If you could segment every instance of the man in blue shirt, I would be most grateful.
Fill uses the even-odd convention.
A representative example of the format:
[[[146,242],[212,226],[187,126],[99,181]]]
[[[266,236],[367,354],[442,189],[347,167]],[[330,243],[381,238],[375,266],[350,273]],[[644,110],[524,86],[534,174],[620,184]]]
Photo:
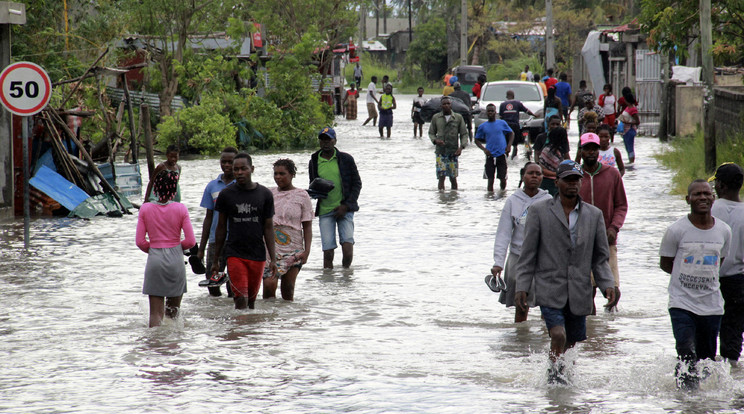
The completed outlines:
[[[560,82],[555,83],[556,93],[556,97],[560,98],[562,106],[563,114],[563,118],[566,122],[567,130],[570,124],[570,120],[568,115],[571,104],[571,96],[572,92],[571,85],[567,81],[567,74],[563,73],[559,76]]]
[[[494,176],[495,172],[500,181],[500,187],[502,191],[506,188],[507,170],[506,154],[510,152],[514,136],[513,131],[505,121],[496,118],[496,108],[494,104],[489,104],[486,109],[488,118],[488,121],[480,125],[477,130],[475,136],[475,143],[486,155],[486,162],[485,166],[488,183],[488,191],[493,193]]]
[[[234,181],[233,167],[233,159],[238,152],[236,148],[232,147],[227,147],[223,149],[220,158],[220,166],[223,172],[215,179],[208,183],[204,191],[202,200],[200,206],[206,209],[201,238],[198,248],[198,256],[199,260],[203,260],[205,255],[205,246],[207,251],[206,270],[211,269],[213,263],[216,259],[214,255],[215,231],[217,226],[219,214],[215,209],[215,202],[220,192],[229,184]],[[210,295],[215,296],[221,296],[220,283],[215,286],[207,285]],[[226,265],[225,257],[219,258],[219,270],[223,273]],[[207,270],[206,279],[209,280],[211,276]],[[231,292],[228,283],[228,294],[230,297]]]

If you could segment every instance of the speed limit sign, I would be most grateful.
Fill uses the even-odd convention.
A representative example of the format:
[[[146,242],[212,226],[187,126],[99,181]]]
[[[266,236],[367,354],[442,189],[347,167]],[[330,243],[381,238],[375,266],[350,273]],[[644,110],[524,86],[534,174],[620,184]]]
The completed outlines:
[[[25,116],[33,115],[41,111],[49,102],[51,95],[51,82],[49,76],[42,67],[30,62],[17,62],[6,67],[0,74],[0,100],[5,108],[16,115]]]

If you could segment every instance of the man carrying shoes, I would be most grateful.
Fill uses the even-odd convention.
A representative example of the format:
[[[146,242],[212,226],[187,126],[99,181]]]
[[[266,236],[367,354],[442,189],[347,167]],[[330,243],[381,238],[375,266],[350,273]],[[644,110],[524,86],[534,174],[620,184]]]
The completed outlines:
[[[591,273],[593,272],[596,283],[605,294],[610,305],[615,302],[615,282],[609,263],[609,250],[602,211],[582,201],[579,195],[583,173],[581,166],[573,161],[567,159],[558,166],[557,174],[558,195],[553,198],[540,201],[532,205],[527,216],[523,247],[517,267],[515,301],[517,306],[524,311],[528,309],[527,293],[534,282],[536,303],[540,308],[551,338],[550,357],[552,364],[548,372],[548,382],[565,384],[564,363],[559,359],[565,351],[586,338],[586,316],[592,312],[592,292]]]

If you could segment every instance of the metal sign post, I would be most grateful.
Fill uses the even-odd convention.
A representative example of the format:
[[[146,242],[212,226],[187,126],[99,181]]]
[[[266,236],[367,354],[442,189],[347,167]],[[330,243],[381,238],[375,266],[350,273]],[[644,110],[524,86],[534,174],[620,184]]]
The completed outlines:
[[[0,74],[0,101],[5,108],[12,113],[23,117],[22,127],[23,151],[24,195],[23,201],[24,217],[24,248],[28,249],[29,245],[30,211],[29,188],[30,174],[29,170],[28,129],[28,118],[42,110],[49,102],[51,95],[51,80],[42,67],[30,62],[17,62],[6,67]]]

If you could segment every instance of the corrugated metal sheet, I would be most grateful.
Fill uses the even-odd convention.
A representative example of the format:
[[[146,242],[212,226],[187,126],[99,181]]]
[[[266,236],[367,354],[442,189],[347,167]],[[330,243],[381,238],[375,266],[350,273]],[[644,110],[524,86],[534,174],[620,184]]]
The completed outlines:
[[[130,95],[133,102],[134,106],[138,106],[143,103],[147,103],[151,110],[159,115],[159,105],[160,101],[158,95],[154,93],[135,91],[130,91]],[[120,102],[124,100],[124,90],[119,88],[107,88],[106,93],[114,106],[118,106]],[[186,106],[184,100],[179,96],[175,96],[171,102],[171,108],[173,112],[182,109]]]
[[[635,54],[636,84],[636,96],[641,124],[639,126],[639,133],[645,135],[657,135],[659,127],[662,87],[663,85],[661,77],[661,60],[659,55],[648,50],[644,49],[637,49]]]

